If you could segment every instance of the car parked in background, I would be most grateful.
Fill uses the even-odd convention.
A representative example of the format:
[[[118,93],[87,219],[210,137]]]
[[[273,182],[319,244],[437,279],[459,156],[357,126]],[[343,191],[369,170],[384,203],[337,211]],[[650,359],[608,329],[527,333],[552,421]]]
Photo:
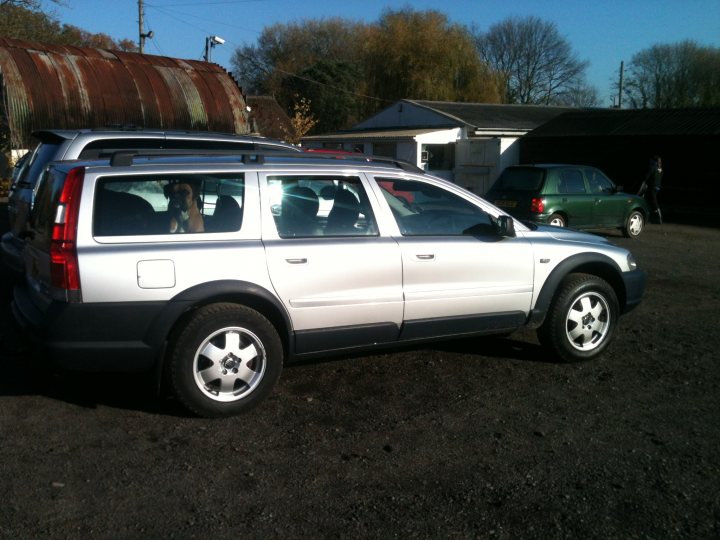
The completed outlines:
[[[23,273],[22,251],[25,241],[29,213],[32,207],[35,187],[46,166],[52,161],[109,158],[118,151],[159,151],[236,152],[258,150],[274,150],[299,153],[299,149],[289,144],[262,137],[206,132],[151,130],[132,128],[101,129],[44,130],[33,133],[38,142],[34,149],[24,156],[23,164],[15,169],[8,197],[8,214],[10,230],[2,236],[1,245],[2,260],[9,269],[19,275]]]
[[[518,219],[544,224],[579,229],[620,228],[628,238],[636,238],[642,232],[650,210],[642,197],[622,192],[622,187],[617,186],[601,171],[595,167],[565,164],[539,165],[508,166],[487,193],[485,198]]]

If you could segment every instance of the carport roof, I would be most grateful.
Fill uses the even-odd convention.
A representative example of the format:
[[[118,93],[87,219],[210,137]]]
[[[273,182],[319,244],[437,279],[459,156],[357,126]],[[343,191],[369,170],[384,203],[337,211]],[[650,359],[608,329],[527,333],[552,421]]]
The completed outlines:
[[[338,139],[349,140],[379,140],[383,139],[394,140],[413,140],[416,136],[439,131],[446,131],[446,128],[426,128],[422,129],[390,130],[347,131],[329,134],[309,136],[303,137],[303,141],[314,141],[318,142],[329,141],[337,141]]]
[[[691,135],[720,135],[720,108],[699,109],[646,109],[630,110],[602,109],[567,112],[538,127],[526,135],[527,138],[554,137],[613,136]]]
[[[516,130],[527,131],[537,127],[565,112],[575,110],[574,108],[536,105],[514,104],[497,104],[453,102],[418,100],[402,100],[433,111],[447,118],[451,123],[469,126],[479,130]]]

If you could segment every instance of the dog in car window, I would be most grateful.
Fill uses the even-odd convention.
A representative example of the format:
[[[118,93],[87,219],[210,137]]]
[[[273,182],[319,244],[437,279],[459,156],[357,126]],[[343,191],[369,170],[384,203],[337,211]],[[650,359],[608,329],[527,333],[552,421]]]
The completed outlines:
[[[164,186],[164,194],[168,201],[168,212],[170,216],[168,233],[180,233],[184,232],[195,233],[204,232],[204,222],[203,217],[198,206],[198,197],[199,187],[196,183],[190,182],[172,182]]]

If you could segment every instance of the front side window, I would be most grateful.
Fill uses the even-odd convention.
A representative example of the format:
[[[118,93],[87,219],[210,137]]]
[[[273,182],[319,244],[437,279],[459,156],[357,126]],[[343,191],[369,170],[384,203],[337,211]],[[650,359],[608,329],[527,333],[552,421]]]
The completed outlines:
[[[492,217],[477,206],[456,194],[440,187],[422,181],[386,178],[378,178],[377,182],[393,214],[403,236],[423,236],[446,235],[457,236],[471,234],[492,234],[495,230]]]
[[[377,227],[366,192],[359,178],[354,177],[304,176],[268,176],[271,209],[280,238],[351,236],[370,236],[377,235]]]
[[[614,191],[614,184],[603,174],[599,170],[593,169],[587,169],[586,173],[591,192],[594,194],[612,194]]]
[[[239,231],[242,225],[245,190],[243,174],[227,175],[177,174],[173,175],[152,175],[115,177],[98,180],[96,189],[93,222],[93,232],[95,236],[115,236],[163,234],[191,234]]]

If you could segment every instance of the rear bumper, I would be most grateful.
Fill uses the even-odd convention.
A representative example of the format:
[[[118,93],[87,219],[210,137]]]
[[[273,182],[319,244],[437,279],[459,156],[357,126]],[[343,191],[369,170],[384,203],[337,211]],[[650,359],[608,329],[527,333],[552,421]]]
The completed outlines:
[[[46,310],[41,310],[33,303],[25,286],[17,286],[14,290],[12,309],[13,316],[26,337],[30,339],[30,347],[47,357],[50,361],[68,369],[90,371],[136,372],[153,369],[159,359],[164,347],[164,339],[153,338],[151,329],[165,303],[103,304],[72,304],[56,302],[49,304]]]
[[[24,265],[22,257],[22,252],[25,242],[10,232],[5,232],[0,240],[0,250],[3,264],[17,277],[23,276],[24,270]]]

